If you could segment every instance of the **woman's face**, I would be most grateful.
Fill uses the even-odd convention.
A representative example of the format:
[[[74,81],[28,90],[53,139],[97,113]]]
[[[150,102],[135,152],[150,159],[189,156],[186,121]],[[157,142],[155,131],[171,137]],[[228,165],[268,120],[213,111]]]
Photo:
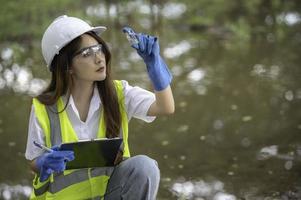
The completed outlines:
[[[99,41],[95,40],[91,35],[85,34],[81,36],[81,41],[80,50],[76,52],[72,60],[71,67],[71,74],[74,82],[75,81],[81,81],[88,82],[101,81],[105,79],[106,77],[106,63],[105,56],[102,50],[102,45],[97,42]]]

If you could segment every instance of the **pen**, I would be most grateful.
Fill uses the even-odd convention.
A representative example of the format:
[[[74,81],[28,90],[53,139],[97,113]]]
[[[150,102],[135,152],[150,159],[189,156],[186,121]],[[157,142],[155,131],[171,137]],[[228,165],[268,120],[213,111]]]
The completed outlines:
[[[53,150],[41,144],[36,142],[37,141],[33,141],[34,145],[41,149],[42,149],[49,153],[53,152]]]

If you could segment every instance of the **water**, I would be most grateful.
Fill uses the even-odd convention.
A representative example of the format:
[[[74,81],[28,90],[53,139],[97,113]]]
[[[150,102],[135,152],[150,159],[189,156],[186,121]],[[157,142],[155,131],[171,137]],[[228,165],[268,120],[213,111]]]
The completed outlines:
[[[111,28],[102,36],[108,42],[113,54],[113,67],[116,79],[126,79],[133,85],[138,85],[147,89],[151,89],[143,62],[130,47],[119,25],[130,25],[137,31],[149,31],[159,36],[161,51],[174,76],[172,86],[176,104],[176,113],[168,117],[158,117],[154,123],[147,124],[134,119],[130,125],[130,146],[132,155],[146,154],[158,161],[161,172],[161,180],[158,199],[205,199],[222,200],[245,199],[301,199],[300,169],[301,149],[301,118],[300,105],[301,100],[300,67],[301,60],[299,55],[301,39],[300,30],[300,14],[296,12],[286,12],[267,7],[267,11],[250,18],[246,15],[241,14],[241,22],[231,18],[231,12],[225,12],[218,3],[214,2],[211,7],[202,3],[195,2],[204,9],[195,10],[193,2],[179,3],[168,1],[163,5],[150,7],[138,0],[126,3],[86,5],[86,17],[92,15]],[[27,197],[30,192],[32,174],[24,157],[27,134],[27,127],[32,95],[36,94],[47,85],[49,78],[40,53],[38,37],[34,37],[29,48],[27,43],[14,43],[10,39],[0,45],[1,60],[0,71],[0,137],[1,159],[4,163],[0,172],[0,198],[5,199],[22,199]],[[133,12],[136,8],[136,15],[143,15],[135,20],[126,19],[124,13]],[[229,21],[217,23],[219,13]],[[176,11],[160,15],[159,13],[169,8]],[[230,11],[236,12],[234,8],[228,5]],[[245,9],[257,8],[257,4]],[[222,10],[212,12],[213,7]]]

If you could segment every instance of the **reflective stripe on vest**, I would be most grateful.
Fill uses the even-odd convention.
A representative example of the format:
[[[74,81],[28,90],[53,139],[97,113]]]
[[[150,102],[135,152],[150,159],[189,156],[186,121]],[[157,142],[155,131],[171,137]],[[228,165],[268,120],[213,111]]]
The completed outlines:
[[[50,138],[51,144],[52,146],[61,144],[62,143],[62,139],[60,125],[59,115],[56,113],[58,113],[57,104],[53,104],[55,105],[47,106],[46,105],[46,109],[48,116],[50,124]]]
[[[36,115],[41,126],[44,132],[47,146],[50,147],[54,145],[60,144],[63,142],[71,142],[78,141],[77,135],[72,127],[70,120],[68,118],[66,111],[61,112],[60,114],[55,114],[64,108],[64,103],[60,97],[56,105],[50,106],[45,106],[38,101],[37,99],[33,99],[33,104],[35,108]],[[63,173],[52,176],[49,178],[48,182],[42,184],[38,180],[37,175],[34,181],[38,181],[39,183],[35,184],[39,187],[34,187],[34,192],[35,196],[39,196],[45,194],[45,192],[49,192],[53,194],[62,191],[69,186],[77,184],[84,184],[83,182],[88,180],[94,177],[106,177],[110,176],[112,172],[112,168],[108,167],[109,168],[103,167],[105,168],[94,168],[74,170],[67,170]],[[130,157],[127,139],[128,137],[128,122],[124,99],[123,89],[121,81],[114,81],[115,86],[117,93],[120,111],[121,112],[122,122],[121,130],[122,130],[123,145],[124,157]],[[102,111],[100,119],[100,123],[98,133],[98,138],[105,137],[105,125]],[[101,186],[106,188],[106,184]],[[86,198],[91,198],[90,196]]]
[[[69,186],[89,179],[89,173],[91,177],[91,178],[99,176],[109,176],[113,173],[113,168],[111,167],[105,167],[101,168],[95,168],[79,169],[69,174],[65,175],[62,173],[54,175],[54,180],[51,184],[49,181],[41,187],[36,189],[34,189],[35,195],[37,196],[41,195],[46,192],[55,193],[60,191],[65,188]]]
[[[63,189],[71,185],[84,181],[89,179],[89,173],[91,176],[91,178],[99,176],[110,176],[113,170],[113,168],[109,167],[106,167],[102,168],[96,168],[80,169],[73,172],[67,175],[65,175],[62,173],[54,176],[54,182],[50,184],[49,191],[49,192],[54,193],[58,192]]]

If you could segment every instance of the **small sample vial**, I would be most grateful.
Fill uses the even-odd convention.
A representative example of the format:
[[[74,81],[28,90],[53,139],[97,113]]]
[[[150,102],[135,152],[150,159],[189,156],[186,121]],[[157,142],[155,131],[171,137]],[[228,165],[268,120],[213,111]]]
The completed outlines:
[[[126,35],[127,38],[131,45],[137,45],[139,42],[136,36],[136,34],[133,30],[133,29],[129,27],[125,27],[124,26],[123,31]]]

